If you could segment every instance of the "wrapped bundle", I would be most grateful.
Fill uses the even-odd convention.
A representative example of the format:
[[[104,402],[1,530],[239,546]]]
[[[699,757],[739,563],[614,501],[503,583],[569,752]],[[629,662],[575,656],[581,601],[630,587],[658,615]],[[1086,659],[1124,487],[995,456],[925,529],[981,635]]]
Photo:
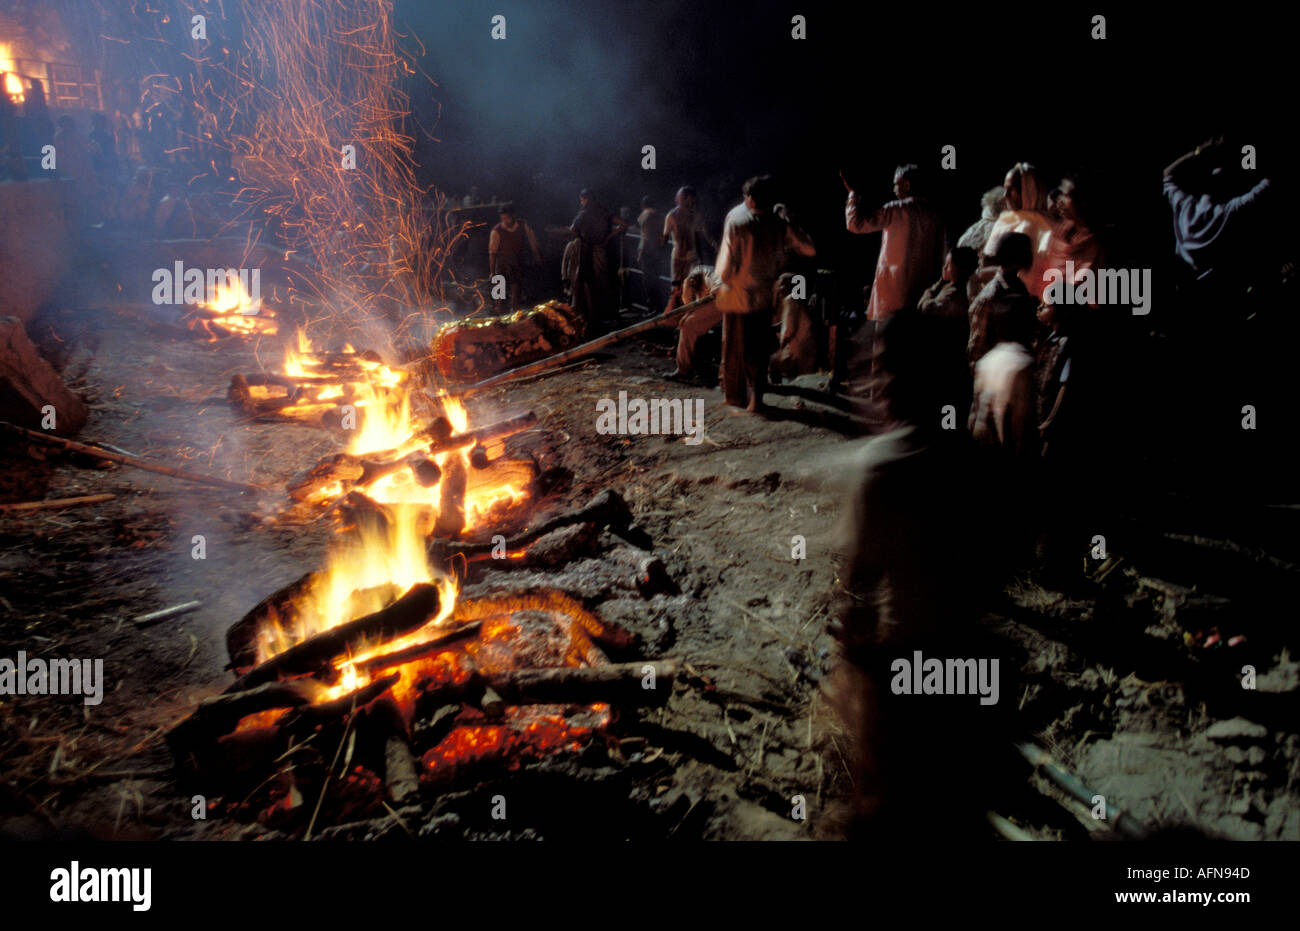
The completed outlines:
[[[585,322],[569,305],[556,301],[549,302],[504,316],[462,320],[442,327],[432,341],[433,354],[439,371],[444,378],[456,381],[473,381],[541,359],[580,343],[585,335]]]

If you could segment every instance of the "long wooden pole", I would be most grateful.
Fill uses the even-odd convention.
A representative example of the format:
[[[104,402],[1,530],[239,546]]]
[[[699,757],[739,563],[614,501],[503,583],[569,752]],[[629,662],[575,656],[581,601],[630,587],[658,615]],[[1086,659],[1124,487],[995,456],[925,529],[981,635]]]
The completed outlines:
[[[472,395],[492,387],[552,369],[572,360],[595,353],[606,347],[659,326],[673,322],[688,313],[713,301],[714,297],[710,295],[693,302],[683,305],[667,313],[653,317],[542,359],[501,373],[465,387],[455,394],[463,397]]]
[[[15,503],[0,504],[0,513],[9,512],[57,509],[79,505],[104,502],[115,498],[116,494],[105,493],[57,499],[47,499]]]
[[[185,480],[245,492],[261,492],[257,486],[191,472],[153,463],[134,457],[108,451],[104,449],[21,427],[4,421],[0,421],[0,430],[12,432],[30,440],[47,444],[103,460],[110,461]]]

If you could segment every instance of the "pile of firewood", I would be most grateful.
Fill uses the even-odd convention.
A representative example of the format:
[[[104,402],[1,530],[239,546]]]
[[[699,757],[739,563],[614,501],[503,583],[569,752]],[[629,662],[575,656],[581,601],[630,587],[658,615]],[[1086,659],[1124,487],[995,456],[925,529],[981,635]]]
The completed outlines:
[[[366,770],[384,790],[368,801],[411,802],[422,787],[439,787],[459,777],[461,766],[505,765],[574,747],[600,735],[615,718],[612,708],[662,705],[671,691],[678,667],[674,660],[610,662],[606,649],[625,655],[637,648],[632,634],[594,615],[573,598],[552,590],[502,594],[459,601],[447,627],[411,646],[384,653],[375,644],[392,643],[422,628],[440,611],[440,587],[421,583],[393,597],[386,607],[310,637],[258,663],[256,643],[264,623],[292,624],[295,608],[316,579],[310,574],[270,596],[229,629],[228,644],[235,680],[222,694],[206,699],[166,736],[180,774],[194,790],[227,798],[264,820],[283,818],[324,787],[332,772]],[[368,681],[339,695],[339,665],[366,650],[369,658],[355,667]],[[339,752],[346,752],[347,761],[338,768]]]

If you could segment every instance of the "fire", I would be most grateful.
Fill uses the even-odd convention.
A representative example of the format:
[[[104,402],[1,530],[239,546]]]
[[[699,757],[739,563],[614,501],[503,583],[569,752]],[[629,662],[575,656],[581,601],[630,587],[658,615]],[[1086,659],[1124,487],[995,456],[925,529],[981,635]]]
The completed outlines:
[[[417,645],[440,631],[454,613],[458,589],[455,579],[437,572],[429,561],[416,507],[392,507],[392,517],[385,526],[363,525],[355,539],[339,543],[329,554],[325,568],[295,607],[296,617],[287,625],[277,619],[263,626],[259,633],[258,662],[263,662],[316,634],[382,609],[417,583],[437,584],[441,591],[439,612],[416,632],[363,650],[337,665],[338,680],[322,694],[322,701],[342,697],[368,685],[372,678],[358,667],[376,655]],[[405,678],[415,667],[402,666],[403,679],[394,688],[395,693],[409,692],[414,685]]]
[[[526,500],[532,475],[530,465],[497,459],[491,469],[475,469],[471,463],[469,446],[436,454],[433,458],[445,478],[459,472],[465,475],[464,507],[467,531],[481,527],[496,508],[514,506]],[[349,453],[360,456],[369,456],[381,451],[396,458],[420,449],[422,445],[418,421],[413,417],[409,392],[387,391],[372,386],[364,421],[349,447]],[[371,499],[386,506],[411,505],[427,509],[429,521],[435,520],[442,506],[442,483],[428,488],[419,484],[411,470],[405,469],[391,473],[372,484],[366,492]],[[438,399],[444,416],[451,425],[453,436],[470,431],[469,413],[460,400],[443,392]]]
[[[0,72],[4,72],[4,91],[14,103],[23,103],[25,99],[25,89],[22,79],[16,72],[16,66],[8,43],[0,43]]]
[[[197,314],[188,324],[191,330],[203,329],[211,342],[225,335],[274,335],[279,331],[274,311],[262,305],[260,298],[254,300],[247,293],[238,277],[228,275],[228,280],[216,279],[213,300],[197,304]]]

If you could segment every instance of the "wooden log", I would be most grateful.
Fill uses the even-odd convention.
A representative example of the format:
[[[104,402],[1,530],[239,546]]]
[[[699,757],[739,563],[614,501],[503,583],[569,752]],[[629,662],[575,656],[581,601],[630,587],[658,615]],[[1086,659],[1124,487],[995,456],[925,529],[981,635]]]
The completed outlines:
[[[343,492],[350,490],[351,485],[365,474],[365,467],[357,456],[343,452],[329,455],[318,461],[315,465],[291,478],[286,487],[289,496],[296,501],[302,501],[311,498],[319,489],[335,484],[339,484]]]
[[[466,526],[465,497],[468,481],[466,466],[458,457],[452,457],[448,464],[440,486],[440,506],[434,528],[434,536],[449,539],[459,536]]]
[[[632,570],[631,581],[638,592],[645,598],[650,598],[659,593],[677,594],[680,590],[668,573],[665,565],[660,557],[641,549],[632,547],[616,547],[608,554],[611,560],[626,566]]]
[[[523,549],[531,542],[562,527],[580,523],[592,523],[602,527],[625,529],[632,524],[631,510],[620,494],[612,489],[607,489],[601,492],[583,507],[556,515],[506,542],[507,552]],[[436,539],[430,542],[430,553],[436,558],[444,558],[461,553],[468,557],[492,552],[494,544],[489,542],[481,543],[458,544]]]
[[[114,499],[117,495],[110,493],[88,495],[56,499],[48,499],[14,503],[6,503],[0,504],[0,511],[7,512],[19,512],[58,509],[86,504],[100,503]]]
[[[256,664],[256,646],[258,630],[270,615],[274,614],[282,621],[291,621],[293,616],[292,605],[303,597],[316,580],[317,573],[313,571],[307,573],[263,599],[227,630],[226,641],[230,661],[227,668],[243,672]]]
[[[280,724],[280,729],[285,732],[299,732],[304,729],[310,729],[323,724],[327,724],[345,716],[354,710],[360,710],[386,693],[400,678],[400,673],[393,673],[332,701],[305,705],[289,713]]]
[[[505,438],[527,430],[536,424],[537,416],[532,410],[517,416],[469,430],[464,433],[451,435],[441,442],[432,441],[426,450],[428,454],[481,445],[493,440]]]
[[[258,492],[263,489],[253,485],[186,471],[145,461],[141,459],[116,453],[97,447],[17,426],[0,420],[0,431],[12,433],[24,438],[95,458],[134,467],[184,480],[242,492]]]
[[[282,708],[293,708],[309,704],[318,697],[323,686],[314,680],[301,679],[288,682],[271,682],[252,689],[209,697],[200,702],[195,711],[165,734],[165,740],[177,761],[203,761],[216,752],[218,742],[234,732],[242,719],[251,714]]]
[[[489,593],[479,597],[462,599],[456,604],[455,615],[457,619],[472,620],[511,614],[516,611],[537,611],[561,614],[575,620],[590,640],[602,647],[616,651],[625,651],[637,644],[635,635],[623,628],[588,611],[577,599],[557,589],[545,587]]]
[[[440,592],[436,584],[416,583],[407,593],[385,608],[321,632],[287,649],[246,673],[225,691],[230,692],[243,691],[266,682],[317,672],[328,668],[335,662],[373,642],[390,640],[418,629],[439,611]]]
[[[197,731],[203,731],[216,737],[233,731],[244,717],[264,711],[308,705],[319,697],[324,686],[315,680],[305,678],[281,682],[271,682],[243,691],[219,694],[202,700],[192,715],[182,725]]]
[[[417,659],[443,651],[465,641],[477,638],[481,629],[481,621],[476,620],[424,642],[390,653],[375,657],[359,665],[358,669],[372,675],[377,671],[405,664]]]
[[[507,704],[588,704],[598,702],[632,706],[651,706],[664,704],[672,690],[678,668],[677,660],[665,659],[582,667],[567,667],[520,669],[487,676],[484,685],[495,690]],[[653,687],[646,687],[650,682],[653,669]]]
[[[345,452],[328,455],[291,479],[287,485],[288,494],[295,500],[306,500],[312,497],[323,487],[339,484],[342,493],[367,487],[386,475],[408,467],[422,487],[432,487],[442,480],[441,470],[430,457],[439,453],[478,446],[485,442],[504,438],[528,429],[537,422],[536,414],[530,411],[521,415],[473,429],[461,434],[445,434],[441,426],[433,426],[420,432],[421,438],[430,437],[426,448],[397,458],[397,450],[377,451],[364,459]],[[445,419],[439,417],[433,424],[446,424]],[[454,487],[450,493],[455,497]]]
[[[501,373],[470,385],[457,392],[458,396],[466,397],[505,383],[554,369],[575,359],[590,355],[616,343],[677,320],[689,313],[712,302],[714,298],[710,295],[669,312],[632,325],[534,362]]]

